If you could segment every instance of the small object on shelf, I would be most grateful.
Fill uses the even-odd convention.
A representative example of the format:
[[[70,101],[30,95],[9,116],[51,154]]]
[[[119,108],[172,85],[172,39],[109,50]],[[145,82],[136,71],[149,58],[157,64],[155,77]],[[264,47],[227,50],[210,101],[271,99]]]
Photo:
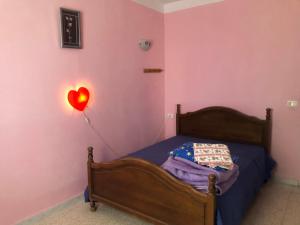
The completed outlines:
[[[145,68],[144,71],[144,73],[159,73],[163,71],[162,69],[156,68]]]

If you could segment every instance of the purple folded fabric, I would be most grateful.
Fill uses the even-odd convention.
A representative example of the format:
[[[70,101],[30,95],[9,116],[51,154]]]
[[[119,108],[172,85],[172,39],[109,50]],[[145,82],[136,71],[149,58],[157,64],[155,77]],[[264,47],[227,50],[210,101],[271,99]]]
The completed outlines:
[[[197,189],[208,192],[208,177],[211,173],[216,175],[216,184],[217,194],[220,195],[224,194],[232,185],[238,177],[239,173],[239,169],[237,165],[234,165],[233,169],[225,172],[219,171],[203,166],[197,164],[185,159],[178,157],[170,157],[163,163],[162,168],[163,168],[176,177],[185,182],[192,185]]]

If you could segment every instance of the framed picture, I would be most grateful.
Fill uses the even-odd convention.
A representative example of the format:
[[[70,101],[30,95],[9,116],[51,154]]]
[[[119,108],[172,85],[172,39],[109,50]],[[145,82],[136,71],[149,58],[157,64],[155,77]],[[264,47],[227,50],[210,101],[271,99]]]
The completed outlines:
[[[60,8],[61,26],[61,47],[64,48],[82,48],[81,39],[80,18],[80,13],[79,11],[69,10],[71,9]]]

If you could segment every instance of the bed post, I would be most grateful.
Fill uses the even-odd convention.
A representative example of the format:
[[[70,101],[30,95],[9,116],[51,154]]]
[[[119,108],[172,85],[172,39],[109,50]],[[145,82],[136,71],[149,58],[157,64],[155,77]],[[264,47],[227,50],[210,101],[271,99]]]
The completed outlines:
[[[214,174],[210,174],[208,177],[208,192],[210,196],[210,204],[207,205],[211,206],[208,208],[208,215],[209,213],[208,220],[210,221],[206,221],[209,223],[207,224],[215,225],[216,207],[216,187],[215,189],[216,181],[216,175]]]
[[[216,191],[215,187],[216,181],[216,175],[212,174],[211,173],[208,177],[209,181],[208,190],[210,194],[215,195]]]
[[[89,146],[91,147],[88,147],[88,160],[87,164],[88,174],[88,187],[89,193],[90,207],[91,211],[96,211],[96,205],[94,200],[92,200],[93,187],[92,186],[92,163],[94,163],[93,156],[93,147]]]
[[[176,135],[180,135],[181,131],[180,133],[180,121],[181,109],[181,105],[179,104],[177,104],[176,119]]]
[[[265,147],[268,153],[270,154],[271,150],[271,139],[272,133],[271,135],[272,125],[272,110],[271,108],[267,108],[266,111],[266,124],[267,122],[266,126],[265,139]]]

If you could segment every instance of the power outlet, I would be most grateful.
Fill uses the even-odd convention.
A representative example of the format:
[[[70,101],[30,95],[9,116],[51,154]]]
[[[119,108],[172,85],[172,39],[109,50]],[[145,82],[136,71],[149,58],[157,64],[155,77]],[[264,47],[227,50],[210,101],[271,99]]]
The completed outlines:
[[[176,116],[172,113],[167,113],[166,117],[168,118],[166,119],[174,119],[175,117]]]

